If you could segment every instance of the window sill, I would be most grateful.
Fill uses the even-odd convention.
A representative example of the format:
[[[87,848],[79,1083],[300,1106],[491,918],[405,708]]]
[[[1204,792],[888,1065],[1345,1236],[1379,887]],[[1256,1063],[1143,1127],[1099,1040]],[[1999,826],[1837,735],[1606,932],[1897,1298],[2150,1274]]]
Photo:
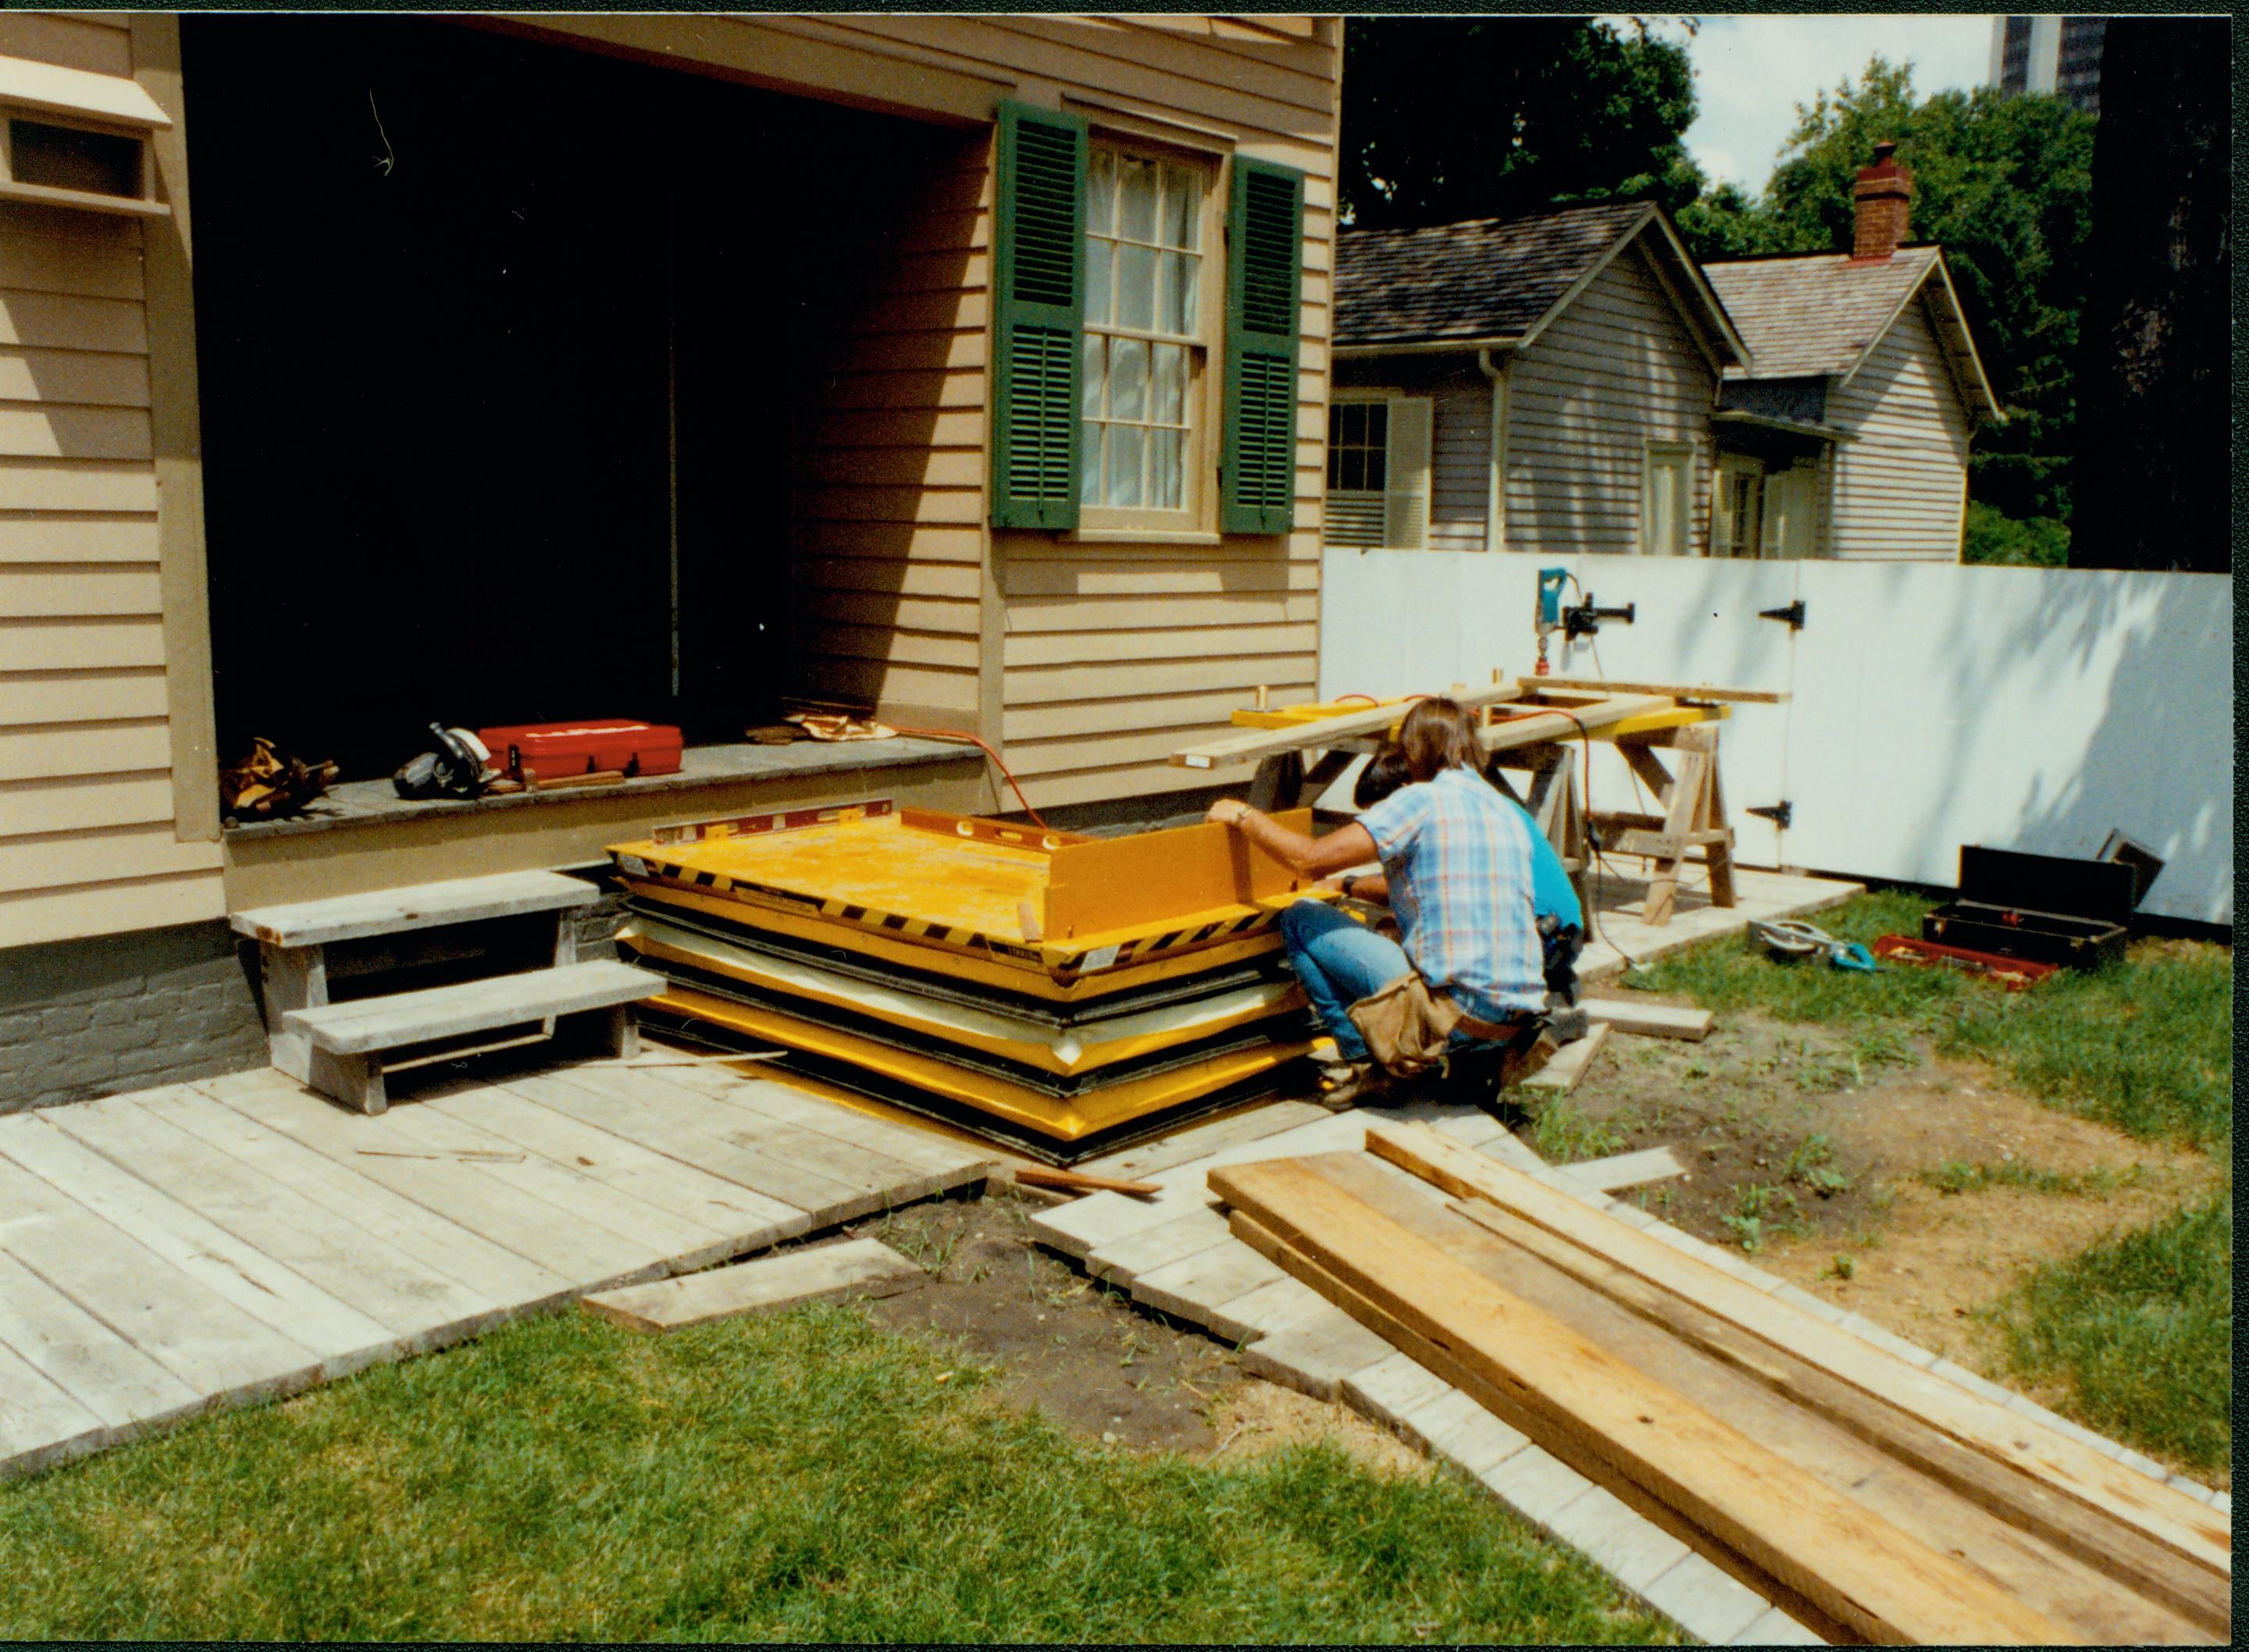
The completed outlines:
[[[1063,531],[1056,536],[1058,543],[1071,545],[1155,545],[1195,546],[1217,546],[1225,543],[1227,537],[1217,532],[1192,530],[1152,530],[1092,528]]]

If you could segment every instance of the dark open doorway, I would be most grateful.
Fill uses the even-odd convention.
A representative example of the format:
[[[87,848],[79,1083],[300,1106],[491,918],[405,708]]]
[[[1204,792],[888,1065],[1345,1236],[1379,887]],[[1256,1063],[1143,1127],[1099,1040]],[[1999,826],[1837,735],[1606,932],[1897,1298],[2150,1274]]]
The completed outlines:
[[[622,716],[684,723],[691,739],[733,739],[787,687],[790,387],[823,289],[820,232],[866,168],[898,151],[904,123],[433,21],[408,18],[196,15],[183,18],[217,714],[223,752],[244,751],[256,733],[361,778],[387,771],[416,751],[421,727]]]

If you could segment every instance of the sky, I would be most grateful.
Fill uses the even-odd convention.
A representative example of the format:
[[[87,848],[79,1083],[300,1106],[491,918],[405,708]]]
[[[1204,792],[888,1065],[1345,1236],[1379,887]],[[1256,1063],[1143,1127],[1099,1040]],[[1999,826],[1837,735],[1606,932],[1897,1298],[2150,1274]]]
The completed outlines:
[[[1691,39],[1673,22],[1654,24],[1656,33],[1685,45],[1694,65],[1701,113],[1684,135],[1688,149],[1713,182],[1732,182],[1753,195],[1763,189],[1796,119],[1796,106],[1847,78],[1856,84],[1870,56],[1911,59],[1917,94],[1983,85],[1988,73],[1992,18],[1990,15],[1847,14],[1704,16]]]

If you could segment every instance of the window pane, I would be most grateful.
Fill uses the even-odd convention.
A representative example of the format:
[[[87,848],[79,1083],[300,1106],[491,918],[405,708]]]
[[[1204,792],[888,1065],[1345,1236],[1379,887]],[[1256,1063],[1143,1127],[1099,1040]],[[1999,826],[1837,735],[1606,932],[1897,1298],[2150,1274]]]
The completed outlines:
[[[1140,421],[1147,417],[1150,346],[1144,340],[1117,336],[1110,341],[1109,412],[1112,419]]]
[[[1155,345],[1152,355],[1152,391],[1151,420],[1159,424],[1183,425],[1186,422],[1186,350],[1178,345]]]
[[[1145,431],[1135,426],[1111,426],[1107,434],[1107,459],[1104,504],[1112,507],[1131,508],[1142,507],[1145,502],[1142,468],[1144,463]]]
[[[1118,159],[1120,177],[1119,234],[1124,239],[1149,242],[1155,240],[1158,166],[1155,162],[1121,155]]]
[[[1162,261],[1159,331],[1181,336],[1190,336],[1195,332],[1200,260],[1190,255],[1168,252],[1158,255]]]
[[[1113,153],[1096,147],[1090,154],[1087,183],[1087,227],[1091,234],[1113,235],[1113,216],[1116,183],[1116,158]]]
[[[1345,409],[1342,404],[1331,404],[1328,423],[1328,441],[1331,459],[1334,456],[1334,451],[1343,442],[1344,423]]]
[[[1348,447],[1339,455],[1341,479],[1338,485],[1345,490],[1359,490],[1365,488],[1365,455],[1364,449]]]
[[[1365,438],[1365,405],[1361,403],[1343,403],[1335,409],[1340,416],[1340,440],[1352,445],[1363,445]]]
[[[1180,509],[1184,504],[1183,471],[1184,433],[1176,430],[1158,430],[1152,434],[1150,504],[1158,508]]]
[[[1118,293],[1117,326],[1152,331],[1155,315],[1156,253],[1151,249],[1127,244],[1119,247],[1117,269]]]
[[[1096,238],[1088,242],[1086,319],[1090,324],[1107,325],[1112,315],[1111,292],[1113,243]]]
[[[1386,446],[1379,441],[1367,449],[1365,456],[1365,488],[1379,491],[1386,488]],[[1386,408],[1377,408],[1378,412],[1386,415]]]
[[[1101,334],[1083,334],[1081,413],[1085,418],[1099,418],[1104,407],[1104,341]]]
[[[1084,422],[1081,425],[1080,504],[1095,505],[1100,502],[1102,467],[1102,426]]]
[[[1168,247],[1192,249],[1198,247],[1202,183],[1199,175],[1182,168],[1166,167],[1164,170],[1163,217],[1161,240]]]
[[[1387,418],[1388,408],[1386,402],[1378,401],[1366,404],[1366,420],[1365,440],[1371,445],[1378,449],[1387,449]]]

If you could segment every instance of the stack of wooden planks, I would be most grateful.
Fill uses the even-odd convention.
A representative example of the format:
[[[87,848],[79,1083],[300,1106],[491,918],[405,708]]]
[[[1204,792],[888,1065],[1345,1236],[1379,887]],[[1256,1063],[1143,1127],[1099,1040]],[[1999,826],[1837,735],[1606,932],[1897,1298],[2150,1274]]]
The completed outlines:
[[[1368,1151],[1231,1165],[1209,1173],[1239,1237],[1413,1359],[1829,1640],[1954,1643],[2209,1643],[2230,1639],[2230,1525],[2216,1510],[1665,1244],[1424,1125],[1370,1128]],[[1455,1196],[1435,1202],[1389,1166]]]

